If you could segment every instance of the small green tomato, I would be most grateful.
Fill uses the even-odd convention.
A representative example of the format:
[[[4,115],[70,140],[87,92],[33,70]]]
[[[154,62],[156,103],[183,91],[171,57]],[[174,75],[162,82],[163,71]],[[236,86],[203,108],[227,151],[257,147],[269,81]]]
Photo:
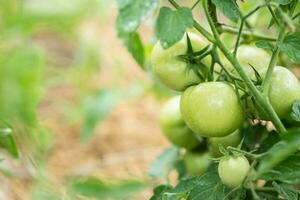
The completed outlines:
[[[241,155],[242,156],[234,156],[226,157],[226,156],[221,159],[218,166],[218,170],[219,176],[222,182],[227,186],[231,188],[239,187],[242,183],[244,179],[245,179],[250,168],[250,165],[246,157]]]

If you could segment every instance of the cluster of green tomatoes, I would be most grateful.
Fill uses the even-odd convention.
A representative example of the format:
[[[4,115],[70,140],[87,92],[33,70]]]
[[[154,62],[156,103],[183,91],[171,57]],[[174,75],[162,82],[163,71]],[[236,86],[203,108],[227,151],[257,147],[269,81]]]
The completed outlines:
[[[160,119],[160,125],[163,132],[170,141],[175,145],[185,149],[183,158],[187,174],[194,175],[201,175],[206,171],[213,158],[220,158],[218,169],[219,175],[223,183],[230,187],[238,187],[244,180],[250,168],[249,162],[245,156],[241,154],[229,154],[223,155],[220,147],[239,147],[243,137],[239,130],[245,121],[249,118],[242,104],[248,101],[248,105],[252,105],[253,109],[258,113],[256,117],[262,120],[269,120],[264,111],[247,98],[241,98],[243,91],[236,90],[236,86],[229,82],[215,78],[211,81],[203,80],[195,70],[189,69],[188,61],[180,60],[180,56],[185,55],[188,50],[188,38],[195,52],[200,51],[209,44],[203,37],[192,32],[188,32],[188,37],[186,35],[178,42],[170,48],[164,49],[159,42],[154,46],[151,57],[151,62],[153,71],[157,78],[165,85],[171,89],[182,93],[181,95],[171,98],[165,105],[161,112]],[[277,115],[282,119],[289,118],[294,101],[300,99],[300,85],[297,79],[293,73],[285,67],[277,66],[272,74],[268,97]],[[254,81],[258,82],[257,77],[257,72],[263,80],[267,70],[271,57],[265,50],[249,45],[241,45],[238,49],[236,56],[237,59],[249,77]],[[229,72],[234,76],[239,77],[232,66],[224,57],[220,56],[220,58]],[[208,72],[212,61],[210,56],[207,56],[202,59],[202,63],[206,66]],[[213,69],[216,77],[221,70],[217,66]]]

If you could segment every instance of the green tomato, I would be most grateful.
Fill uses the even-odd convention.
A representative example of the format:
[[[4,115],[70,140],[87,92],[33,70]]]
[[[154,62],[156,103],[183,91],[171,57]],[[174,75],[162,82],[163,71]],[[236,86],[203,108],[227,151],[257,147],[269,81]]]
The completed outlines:
[[[264,50],[263,49],[248,45],[241,45],[238,49],[236,57],[240,64],[243,68],[248,76],[251,77],[256,73],[254,71],[250,65],[251,65],[258,71],[267,68],[269,64],[271,57],[268,53]],[[224,59],[224,63],[226,67],[227,68],[231,71],[234,71],[234,73],[238,73],[234,70],[234,68],[225,57]]]
[[[227,136],[223,137],[215,137],[209,138],[210,149],[213,155],[217,157],[222,156],[222,154],[219,149],[219,145],[221,145],[225,148],[227,148],[229,146],[234,147],[238,146],[241,141],[241,135],[239,130],[236,130],[231,134]]]
[[[249,163],[245,156],[237,156],[239,157],[233,156],[229,156],[231,157],[223,157],[220,161],[218,166],[218,170],[219,176],[222,182],[226,185],[231,188],[234,188],[240,186],[246,177],[250,167]]]
[[[186,152],[186,153],[183,158],[184,163],[187,175],[199,175],[199,176],[205,173],[211,162],[210,157],[211,159],[211,155],[207,152],[200,152],[202,153],[196,152]]]
[[[183,147],[189,149],[196,147],[200,142],[199,141],[196,137],[194,133],[187,127],[181,116],[180,109],[180,96],[176,96],[171,99],[166,103],[161,112],[160,117],[160,126],[163,132],[168,139],[174,144],[180,147]]]
[[[277,113],[280,118],[288,118],[292,110],[292,106],[293,104],[296,100],[300,100],[300,85],[298,80],[294,74],[289,70],[288,69],[283,67],[277,66],[274,70],[271,80],[269,92],[269,98],[272,105],[276,113]]]
[[[201,82],[201,80],[197,74],[192,70],[187,69],[187,63],[179,59],[178,56],[186,54],[187,50],[187,39],[185,34],[181,40],[174,45],[167,49],[164,49],[159,42],[155,45],[152,52],[151,59],[152,66],[154,73],[160,81],[170,88],[177,91],[182,91],[186,88],[191,85],[196,84]],[[192,32],[188,32],[192,45],[194,51],[200,51],[209,44],[207,41],[200,36]],[[208,56],[202,60],[205,65],[210,66],[211,60]]]
[[[234,131],[239,128],[244,120],[244,113],[237,96],[235,91],[231,85],[221,82],[206,82],[198,85],[189,87],[183,94],[181,100],[181,110],[182,116],[187,125],[196,133],[202,136],[207,137],[222,137],[228,135]]]

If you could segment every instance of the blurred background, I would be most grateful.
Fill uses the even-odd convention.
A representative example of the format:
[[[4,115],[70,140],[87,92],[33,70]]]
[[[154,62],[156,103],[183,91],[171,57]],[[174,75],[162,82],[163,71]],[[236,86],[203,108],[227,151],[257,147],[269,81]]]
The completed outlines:
[[[0,150],[0,158],[4,159],[0,162],[0,200],[22,200],[87,199],[91,197],[99,199],[147,199],[151,196],[154,183],[148,176],[150,163],[169,145],[159,130],[158,120],[161,98],[165,96],[164,89],[151,80],[147,74],[136,64],[118,38],[115,29],[115,21],[117,14],[117,6],[115,1],[97,0],[0,0],[0,120],[1,134],[0,145],[8,150]],[[147,23],[142,29],[144,38],[149,39],[152,34],[152,25]]]
[[[118,14],[118,8],[115,1],[96,0],[0,0],[0,147],[4,147],[0,152],[0,200],[119,199],[150,199],[154,187],[161,178],[156,179],[152,177],[164,177],[164,168],[169,158],[179,153],[170,149],[161,154],[170,144],[161,133],[158,121],[159,113],[162,104],[172,93],[159,83],[150,72],[139,67],[118,38],[115,26],[115,21]],[[145,45],[146,57],[150,54],[152,44],[155,42],[153,30],[154,20],[149,18],[139,30]],[[258,15],[252,20],[263,25],[270,20],[270,16],[264,18]],[[258,2],[248,0],[242,8],[247,12]],[[227,35],[224,40],[229,44],[234,37]],[[181,1],[188,6],[193,5],[192,1]]]

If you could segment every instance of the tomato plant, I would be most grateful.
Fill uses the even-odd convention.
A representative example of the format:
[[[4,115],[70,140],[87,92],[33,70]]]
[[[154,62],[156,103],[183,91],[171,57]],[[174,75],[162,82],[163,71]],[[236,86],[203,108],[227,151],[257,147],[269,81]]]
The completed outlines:
[[[247,2],[236,0],[196,0],[192,2],[169,0],[161,8],[158,0],[148,0],[142,3],[133,1],[119,1],[119,15],[117,26],[119,35],[130,52],[144,70],[153,69],[155,76],[170,89],[181,92],[180,111],[185,124],[194,132],[204,138],[201,145],[191,151],[196,155],[207,155],[212,152],[212,161],[202,175],[186,176],[188,171],[197,159],[189,159],[192,155],[190,151],[181,159],[182,154],[180,148],[169,157],[164,154],[160,157],[168,167],[168,171],[177,170],[179,177],[175,187],[168,182],[155,188],[151,200],[162,199],[298,199],[300,192],[299,187],[300,181],[300,127],[300,101],[299,82],[291,69],[299,67],[300,56],[300,5],[298,0],[266,0]],[[154,16],[155,22],[155,38],[157,43],[153,49],[150,59],[143,54],[143,43],[139,35],[139,26],[146,18]],[[201,160],[202,165],[196,168],[200,171],[206,162]],[[158,7],[160,11],[156,19],[154,14]],[[182,165],[186,166],[187,171],[182,170]],[[123,16],[130,11],[130,17]],[[279,67],[283,63],[288,63],[283,67]],[[232,134],[236,129],[241,131]],[[198,18],[201,11],[202,17]]]

